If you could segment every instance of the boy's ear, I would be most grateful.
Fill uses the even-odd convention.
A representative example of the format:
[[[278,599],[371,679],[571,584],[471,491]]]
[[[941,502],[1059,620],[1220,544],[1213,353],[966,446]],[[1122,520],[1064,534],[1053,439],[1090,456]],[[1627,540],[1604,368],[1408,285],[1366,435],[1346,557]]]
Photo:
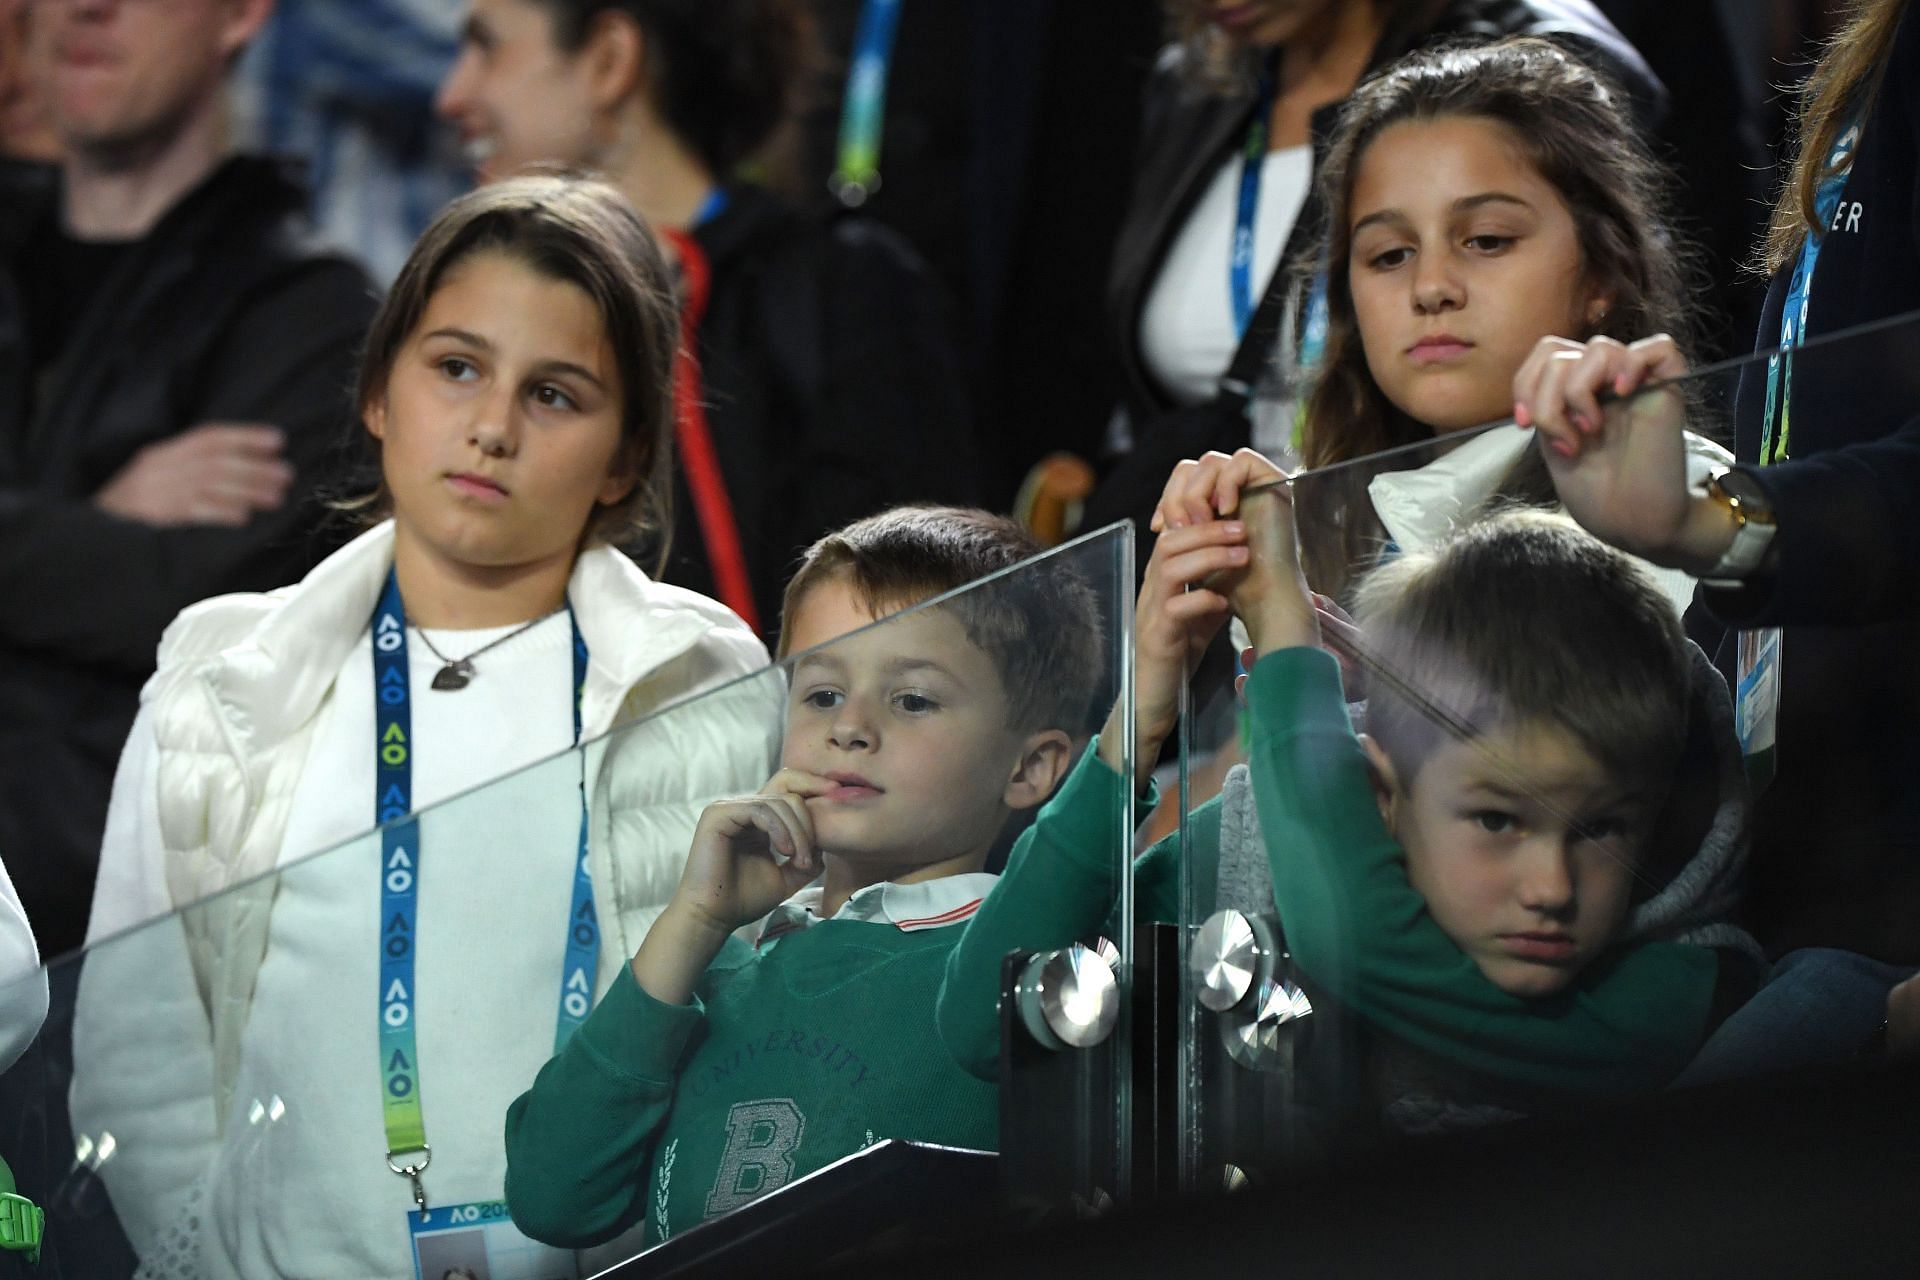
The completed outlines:
[[[361,415],[364,427],[374,439],[384,441],[387,416],[385,400],[383,396],[363,406]]]
[[[1368,763],[1370,777],[1382,820],[1389,834],[1395,836],[1395,806],[1400,787],[1392,761],[1377,741],[1364,733],[1357,735]]]
[[[1023,810],[1035,807],[1047,799],[1065,776],[1072,758],[1072,743],[1065,731],[1050,729],[1031,734],[1024,742],[1021,755],[1003,793],[1003,802],[1012,810]]]

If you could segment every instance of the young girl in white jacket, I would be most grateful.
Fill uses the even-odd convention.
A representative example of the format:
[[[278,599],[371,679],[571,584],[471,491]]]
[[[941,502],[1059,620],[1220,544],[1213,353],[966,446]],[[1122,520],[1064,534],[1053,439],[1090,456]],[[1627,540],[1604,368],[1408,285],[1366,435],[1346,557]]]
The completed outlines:
[[[609,543],[639,527],[664,528],[677,319],[668,274],[652,237],[617,192],[596,182],[538,176],[507,181],[455,201],[422,237],[373,325],[359,382],[359,413],[379,456],[379,484],[366,509],[385,517],[295,585],[266,595],[221,597],[187,609],[169,630],[116,778],[75,1024],[74,1131],[93,1155],[146,1275],[407,1277],[439,1255],[432,1232],[450,1221],[487,1222],[504,1185],[503,1112],[602,991],[672,891],[696,815],[709,800],[757,785],[770,768],[781,706],[762,645],[728,610],[703,597],[654,582]],[[575,1275],[572,1257],[500,1256],[494,1274]],[[490,781],[492,785],[414,818],[403,817]],[[200,902],[115,941],[110,935]]]

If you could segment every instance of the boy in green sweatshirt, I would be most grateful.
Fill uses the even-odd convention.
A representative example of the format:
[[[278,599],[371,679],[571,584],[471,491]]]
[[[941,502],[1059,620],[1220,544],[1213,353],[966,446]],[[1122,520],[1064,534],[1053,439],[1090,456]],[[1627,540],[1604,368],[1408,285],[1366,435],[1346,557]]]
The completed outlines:
[[[1231,613],[1245,622],[1253,644],[1247,686],[1251,790],[1280,919],[1299,970],[1367,1022],[1416,1081],[1497,1115],[1543,1100],[1628,1094],[1664,1086],[1689,1060],[1710,1028],[1752,986],[1751,941],[1722,918],[1744,849],[1743,804],[1729,805],[1679,874],[1648,857],[1674,833],[1656,828],[1687,738],[1690,652],[1671,608],[1631,561],[1548,512],[1514,512],[1491,517],[1432,552],[1398,558],[1365,580],[1354,612],[1371,668],[1366,735],[1352,729],[1339,664],[1321,646],[1320,620],[1300,568],[1288,488],[1276,484],[1242,500],[1242,490],[1282,478],[1265,458],[1248,450],[1180,464],[1154,518],[1163,535],[1142,594],[1136,640],[1141,725],[1169,724],[1183,651],[1206,643]],[[1178,852],[1171,841],[1143,856],[1134,884],[1147,911],[1171,909]],[[1218,812],[1196,814],[1195,831],[1220,839]],[[1714,884],[1679,884],[1690,873]]]
[[[507,1113],[507,1199],[514,1221],[531,1237],[569,1248],[602,1243],[643,1220],[651,1243],[731,1210],[884,1137],[977,1148],[997,1146],[995,1087],[960,1068],[935,1033],[935,1008],[967,1009],[965,1058],[993,1057],[999,957],[1052,924],[1033,915],[1050,896],[1043,885],[1015,896],[1034,908],[997,913],[996,936],[974,938],[975,965],[948,965],[995,880],[982,867],[1010,815],[1056,796],[1017,843],[1004,883],[1066,857],[1107,897],[1125,859],[1125,791],[1112,772],[1080,767],[1063,786],[1102,671],[1097,604],[1087,583],[1058,557],[873,627],[876,620],[1000,572],[1039,551],[1014,522],[971,510],[920,508],[883,513],[823,539],[807,553],[783,601],[782,653],[795,652],[781,769],[757,795],[715,802],[701,815],[677,893],[596,1010]],[[767,916],[753,947],[734,931]]]

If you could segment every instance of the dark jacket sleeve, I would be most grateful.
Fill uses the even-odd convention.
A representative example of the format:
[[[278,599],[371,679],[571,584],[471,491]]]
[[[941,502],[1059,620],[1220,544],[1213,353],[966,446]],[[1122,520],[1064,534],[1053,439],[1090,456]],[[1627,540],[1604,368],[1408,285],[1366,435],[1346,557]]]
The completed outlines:
[[[1859,625],[1914,618],[1920,611],[1920,597],[1912,587],[1920,565],[1920,418],[1915,418],[1889,436],[1752,470],[1771,501],[1778,525],[1774,541],[1775,571],[1738,592],[1703,589],[1701,599],[1718,617],[1739,626],[1808,625]]]
[[[0,597],[23,603],[0,611],[0,642],[26,649],[59,650],[75,660],[140,673],[151,669],[160,633],[181,609],[212,594],[277,586],[299,575],[316,555],[312,532],[320,520],[312,496],[347,432],[354,360],[374,309],[373,293],[363,273],[341,259],[315,259],[276,279],[241,308],[212,358],[192,415],[193,426],[211,422],[269,423],[286,434],[286,458],[297,474],[285,505],[238,528],[192,527],[156,528],[110,515],[88,502],[51,497],[22,488],[0,490]]]

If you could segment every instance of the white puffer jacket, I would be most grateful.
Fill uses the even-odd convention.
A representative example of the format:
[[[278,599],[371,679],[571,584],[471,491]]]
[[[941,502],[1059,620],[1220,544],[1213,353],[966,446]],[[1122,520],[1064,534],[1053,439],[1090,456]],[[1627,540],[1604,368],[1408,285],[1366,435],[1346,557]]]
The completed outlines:
[[[130,748],[116,783],[89,938],[96,948],[83,975],[76,1018],[73,1104],[76,1132],[118,1128],[121,1166],[159,1164],[132,1177],[159,1216],[204,1158],[199,1120],[179,1129],[168,1117],[189,1100],[178,1087],[196,1075],[216,1133],[227,1127],[243,1035],[267,943],[279,865],[306,851],[284,849],[290,811],[319,719],[341,668],[360,644],[392,561],[393,529],[388,522],[353,540],[296,585],[266,594],[219,597],[185,610],[166,633]],[[623,554],[599,547],[578,557],[568,596],[590,656],[580,707],[590,793],[588,862],[602,934],[598,988],[604,990],[672,895],[698,813],[712,798],[757,789],[777,759],[782,687],[761,644],[734,615],[706,597],[652,581]],[[116,1064],[133,1045],[159,1051],[178,1036],[182,1059],[200,1059],[204,1068],[180,1075],[169,1096],[143,1099]],[[129,1202],[120,1209],[141,1248],[169,1228]],[[108,937],[170,911],[178,922],[117,943]],[[103,1171],[119,1203],[131,1168]],[[149,1118],[160,1122],[138,1152],[125,1147]],[[150,999],[184,984],[199,998]],[[655,714],[695,697],[700,702],[677,713]]]

